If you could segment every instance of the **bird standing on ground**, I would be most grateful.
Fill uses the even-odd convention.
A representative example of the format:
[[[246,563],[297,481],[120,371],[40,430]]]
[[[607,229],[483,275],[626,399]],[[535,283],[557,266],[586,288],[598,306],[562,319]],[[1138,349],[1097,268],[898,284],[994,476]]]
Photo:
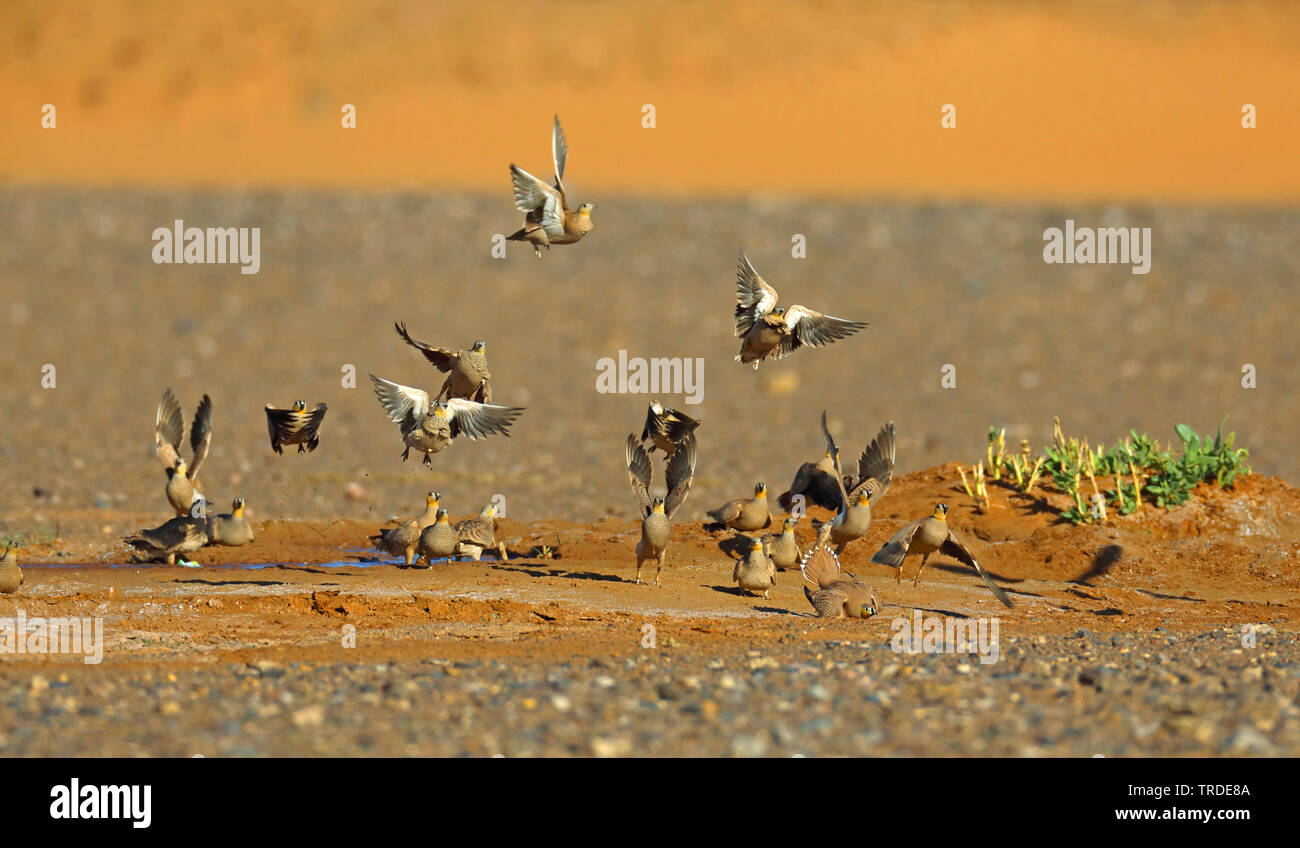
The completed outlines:
[[[441,507],[437,512],[435,523],[422,531],[417,547],[417,559],[423,559],[427,567],[432,567],[433,559],[451,559],[455,554],[459,539],[457,532],[450,524],[447,510]]]
[[[903,527],[872,557],[872,562],[887,565],[896,569],[896,581],[901,583],[902,563],[908,554],[921,554],[922,560],[912,584],[918,585],[924,568],[930,556],[936,552],[944,554],[972,567],[983,580],[999,602],[1009,608],[1013,607],[1011,600],[984,569],[952,530],[947,521],[949,507],[943,503],[938,503],[932,515],[909,523]]]
[[[391,420],[399,424],[403,442],[406,447],[402,455],[404,461],[412,448],[424,453],[423,463],[432,469],[431,456],[447,448],[454,438],[463,434],[473,440],[493,434],[509,435],[509,428],[525,409],[486,404],[458,398],[432,402],[426,392],[383,379],[371,374],[376,394]]]
[[[751,541],[750,549],[742,559],[738,560],[733,570],[733,580],[741,590],[750,594],[760,594],[766,600],[769,596],[770,588],[775,585],[776,581],[774,564],[764,551],[763,539],[756,538]]]
[[[782,532],[770,534],[763,537],[767,553],[769,557],[777,569],[784,570],[796,567],[801,559],[801,554],[794,531],[798,522],[797,518],[791,516],[784,519]]]
[[[755,370],[768,358],[783,359],[801,347],[827,345],[865,328],[868,324],[829,316],[800,305],[787,308],[777,306],[778,293],[758,275],[742,249],[739,254],[737,281],[737,304],[735,308],[735,336],[742,339],[742,346],[734,360],[747,364],[752,363]]]
[[[166,496],[177,516],[189,516],[194,502],[202,497],[202,489],[198,482],[198,473],[209,451],[212,438],[212,403],[206,393],[197,408],[190,428],[191,462],[187,463],[180,454],[184,426],[181,407],[169,387],[164,393],[156,412],[155,441],[155,453],[164,464],[167,475]]]
[[[448,375],[441,387],[436,399],[457,398],[488,404],[492,401],[490,380],[491,375],[488,369],[486,353],[486,342],[479,340],[468,350],[455,350],[435,347],[411,338],[404,323],[395,323],[396,332],[411,346],[419,350],[434,367]]]
[[[575,214],[569,208],[563,181],[567,155],[567,143],[557,115],[553,127],[553,143],[554,185],[549,185],[512,163],[510,167],[514,199],[517,209],[525,214],[524,227],[508,236],[508,240],[529,242],[540,259],[542,246],[548,249],[553,244],[574,244],[592,230],[591,212],[596,208],[595,204],[583,203]]]
[[[822,417],[823,434],[835,469],[834,475],[839,485],[843,505],[835,517],[825,526],[829,526],[829,541],[836,546],[835,555],[841,556],[846,546],[866,533],[871,524],[871,504],[888,489],[895,463],[896,447],[896,436],[893,422],[888,422],[860,455],[857,478],[845,476],[840,465],[839,448],[829,430],[826,411]],[[846,486],[846,480],[852,487],[851,492]]]
[[[665,473],[667,496],[651,498],[653,468],[647,451],[632,434],[628,435],[625,445],[625,461],[630,481],[642,519],[641,538],[636,547],[637,568],[634,583],[640,584],[643,565],[646,561],[654,560],[657,566],[653,585],[660,586],[661,574],[671,531],[671,520],[687,498],[694,475],[697,458],[697,449],[694,435],[690,432],[667,462]]]
[[[20,546],[19,542],[11,540],[6,543],[4,555],[0,558],[0,594],[10,594],[15,593],[24,581],[24,576],[17,562],[17,553]]]
[[[804,587],[805,596],[819,617],[868,619],[878,613],[880,604],[874,589],[840,567],[838,558],[829,548],[822,539],[803,559],[800,566],[802,575],[807,582],[815,586],[815,590]]]
[[[256,539],[251,524],[244,516],[245,503],[243,498],[235,498],[232,503],[232,513],[208,517],[207,522],[207,533],[210,539],[209,544],[224,546],[241,546],[251,543]]]
[[[766,485],[759,481],[754,488],[754,497],[749,499],[736,499],[729,501],[720,507],[707,513],[714,523],[743,532],[752,532],[769,527],[771,523],[771,516],[768,505]]]
[[[426,507],[420,515],[403,521],[397,525],[369,538],[375,547],[393,556],[403,557],[405,564],[410,565],[414,563],[418,546],[422,532],[436,521],[440,497],[440,493],[431,490],[426,496]]]
[[[455,554],[469,556],[476,561],[480,561],[482,551],[495,546],[502,561],[508,561],[509,557],[504,544],[495,541],[495,528],[496,508],[494,503],[488,502],[477,516],[457,523],[455,529],[458,539]]]
[[[124,542],[144,554],[147,560],[164,559],[169,564],[175,564],[179,555],[196,551],[209,542],[206,519],[186,516],[173,518],[157,528],[142,530],[137,533],[123,538]]]
[[[679,446],[699,425],[699,421],[671,408],[664,407],[656,399],[649,406],[641,438],[642,443],[649,441],[654,442],[647,452],[652,454],[656,448],[661,450],[670,458]]]
[[[326,403],[318,403],[314,410],[308,413],[306,401],[296,400],[290,409],[279,409],[268,403],[265,407],[268,424],[268,430],[273,451],[278,454],[283,454],[283,445],[297,445],[299,454],[315,450],[320,442],[318,432],[327,410]]]

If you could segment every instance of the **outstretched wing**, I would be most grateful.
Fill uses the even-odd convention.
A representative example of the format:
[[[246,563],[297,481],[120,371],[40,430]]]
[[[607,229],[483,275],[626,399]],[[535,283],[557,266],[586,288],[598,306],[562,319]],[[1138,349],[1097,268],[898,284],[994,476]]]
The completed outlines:
[[[188,472],[188,478],[192,481],[197,479],[198,472],[209,452],[212,439],[212,403],[209,396],[205,394],[196,410],[190,431],[190,440],[192,451],[192,459]]]
[[[844,483],[844,477],[839,457],[840,453],[838,446],[829,430],[827,411],[824,410],[821,420],[821,426],[827,450],[830,454],[834,468],[834,473],[840,492],[842,500],[840,514],[845,513],[849,507],[849,498]]]
[[[668,491],[665,500],[665,513],[671,519],[687,498],[695,470],[697,455],[697,445],[693,433],[688,433],[686,438],[679,446],[668,463],[666,470],[666,480]]]
[[[741,247],[738,257],[737,284],[737,304],[735,308],[735,336],[744,337],[761,317],[771,312],[778,299],[777,292],[759,276]]]
[[[429,411],[430,401],[427,392],[383,379],[371,374],[370,378],[374,386],[376,394],[391,420],[403,425],[405,430],[409,422],[419,421]]]
[[[907,553],[913,537],[925,519],[923,518],[906,524],[871,558],[871,562],[896,568],[900,567]]]
[[[564,191],[563,180],[567,157],[567,142],[559,120],[558,115],[554,118],[553,135],[553,157],[555,180],[555,189],[563,195]]]
[[[875,438],[863,451],[859,459],[857,481],[852,492],[849,493],[850,503],[856,503],[859,493],[866,490],[869,500],[873,503],[888,487],[892,478],[896,454],[896,434],[894,422],[890,421],[885,424]]]
[[[782,336],[780,347],[780,355],[785,356],[802,346],[824,346],[851,335],[866,327],[867,323],[857,322],[826,315],[801,305],[793,305],[785,312],[784,321],[791,333]]]
[[[548,236],[555,237],[563,235],[564,231],[563,221],[566,204],[563,194],[558,190],[544,183],[523,169],[511,164],[511,170],[516,207],[527,215],[530,222],[535,222],[543,228]]]
[[[429,362],[441,372],[447,372],[454,367],[459,358],[457,351],[436,347],[414,339],[408,334],[405,324],[397,321],[394,326],[396,331],[407,343],[421,352]]]
[[[319,403],[311,412],[295,413],[296,425],[304,441],[311,442],[318,438],[318,432],[327,411],[327,404]]]
[[[509,428],[525,409],[485,404],[459,398],[446,401],[450,422],[451,434],[453,438],[462,433],[473,439],[482,438],[492,434],[509,435]]]
[[[950,530],[947,539],[940,549],[940,553],[944,554],[972,567],[983,580],[1000,603],[1009,608],[1013,607],[1011,600],[1001,588],[995,583],[990,575],[984,570],[966,547]]]
[[[640,513],[643,518],[650,513],[651,499],[650,493],[653,477],[653,469],[647,452],[631,433],[625,443],[625,461],[631,485],[639,506]]]
[[[167,468],[174,467],[179,456],[179,452],[183,431],[183,420],[181,406],[169,388],[165,390],[156,412],[155,441],[155,453]]]

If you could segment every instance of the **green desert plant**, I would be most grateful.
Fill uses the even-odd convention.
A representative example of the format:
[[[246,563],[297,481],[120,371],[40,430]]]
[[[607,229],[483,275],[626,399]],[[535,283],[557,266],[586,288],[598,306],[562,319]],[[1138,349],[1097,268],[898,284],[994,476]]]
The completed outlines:
[[[1131,430],[1129,436],[1108,448],[1090,446],[1087,440],[1066,436],[1057,418],[1054,423],[1053,443],[1045,447],[1043,455],[1032,462],[1027,440],[1023,440],[1020,454],[1008,456],[1004,452],[1005,430],[990,428],[987,437],[986,455],[989,479],[999,480],[1004,474],[1019,492],[1031,491],[1040,474],[1049,478],[1057,490],[1072,497],[1072,504],[1060,515],[1076,524],[1107,520],[1110,508],[1124,516],[1141,510],[1144,500],[1166,509],[1184,503],[1199,483],[1212,481],[1222,488],[1231,488],[1236,478],[1251,471],[1246,462],[1250,451],[1235,447],[1235,432],[1224,433],[1225,418],[1212,438],[1180,423],[1174,428],[1183,448],[1177,457],[1152,437]],[[973,494],[968,486],[966,492],[987,507],[987,494],[980,494],[981,477]],[[1113,480],[1114,488],[1103,492],[1097,480]]]

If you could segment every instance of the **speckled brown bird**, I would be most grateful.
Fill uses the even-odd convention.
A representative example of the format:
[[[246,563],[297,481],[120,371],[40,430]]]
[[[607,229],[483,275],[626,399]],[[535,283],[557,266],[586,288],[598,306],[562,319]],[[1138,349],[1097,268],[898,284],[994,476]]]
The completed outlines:
[[[24,582],[24,575],[17,562],[18,542],[11,540],[6,543],[4,555],[0,558],[0,594],[14,594]]]
[[[841,567],[838,558],[824,542],[819,542],[801,561],[801,571],[804,578],[814,589],[804,586],[805,596],[819,617],[866,619],[875,616],[881,607],[874,589]]]
[[[435,523],[422,531],[417,548],[417,558],[424,561],[427,567],[431,567],[435,559],[452,559],[456,551],[459,540],[458,533],[450,523],[447,509],[439,508]]]
[[[369,538],[370,542],[377,548],[393,556],[401,556],[407,566],[414,563],[419,542],[423,531],[436,521],[440,496],[437,491],[429,491],[426,496],[426,507],[419,516],[402,521],[397,525]]]
[[[488,404],[492,403],[491,378],[486,355],[486,341],[475,341],[470,350],[456,350],[436,347],[412,338],[407,331],[405,324],[399,322],[394,325],[397,332],[409,345],[420,351],[432,365],[447,376],[441,387],[436,399],[457,398]]]
[[[446,449],[456,437],[463,435],[473,440],[495,434],[509,436],[509,429],[525,409],[485,404],[457,398],[432,402],[426,392],[371,375],[376,394],[391,420],[398,423],[405,449],[402,455],[404,462],[412,449],[422,452],[424,464],[432,469],[432,455]]]
[[[653,442],[648,451],[651,455],[657,447],[670,458],[679,446],[699,425],[699,421],[674,409],[662,406],[656,399],[649,405],[645,424],[641,437],[642,442]]]
[[[327,410],[326,403],[318,403],[314,410],[308,412],[306,401],[296,400],[290,409],[279,409],[268,403],[265,407],[271,446],[275,453],[283,455],[283,445],[298,445],[298,454],[314,451],[319,443],[319,431]]]
[[[567,155],[567,142],[557,115],[553,127],[553,160],[555,180],[554,185],[549,185],[511,162],[510,167],[514,200],[517,208],[525,214],[524,227],[508,236],[508,240],[529,241],[539,259],[542,254],[541,248],[557,244],[572,244],[582,239],[593,227],[591,214],[597,205],[584,202],[575,213],[570,210],[563,182]]]
[[[255,535],[251,524],[244,516],[245,502],[243,498],[234,498],[231,513],[207,517],[207,531],[209,538],[209,544],[224,546],[242,546],[255,542]]]
[[[496,509],[494,503],[488,502],[477,516],[457,523],[455,529],[458,535],[456,554],[469,556],[476,561],[480,561],[482,550],[495,547],[502,561],[508,561],[508,554],[504,545],[497,542],[495,538],[495,529]]]
[[[835,469],[834,476],[838,482],[844,506],[828,524],[830,542],[836,546],[835,555],[841,557],[846,546],[866,533],[871,524],[871,506],[888,488],[895,462],[896,436],[893,422],[888,422],[860,455],[857,478],[844,475],[839,458],[840,450],[829,430],[826,411],[822,417],[823,434]]]
[[[784,519],[782,532],[770,534],[763,538],[769,557],[777,569],[786,570],[797,567],[802,556],[794,531],[799,521],[796,517],[791,516]]]
[[[720,507],[707,513],[714,523],[746,533],[764,529],[771,525],[771,516],[768,505],[766,485],[760,481],[754,488],[754,497],[749,499],[736,499],[729,501]]]
[[[973,568],[1000,603],[1009,608],[1013,607],[1011,600],[980,565],[967,548],[953,532],[947,521],[949,507],[943,503],[938,503],[933,514],[909,523],[903,527],[873,556],[871,561],[895,568],[896,581],[901,583],[902,565],[905,557],[912,554],[921,555],[921,563],[913,580],[913,586],[918,585],[924,568],[930,556],[937,552],[951,557]]]
[[[157,528],[142,530],[135,534],[125,537],[123,541],[143,554],[146,560],[164,559],[168,564],[176,564],[179,555],[196,551],[208,543],[207,524],[206,519],[185,516],[173,518]]]
[[[746,556],[738,560],[733,570],[733,582],[744,592],[768,599],[770,588],[776,584],[776,568],[764,549],[763,539],[755,538],[752,542]]]
[[[687,498],[693,479],[697,457],[697,449],[694,435],[688,433],[678,449],[667,462],[665,473],[667,492],[665,497],[651,497],[653,469],[648,452],[631,433],[625,441],[625,462],[642,521],[641,538],[636,547],[637,568],[634,583],[641,584],[641,572],[645,562],[654,560],[657,566],[653,585],[659,586],[667,546],[671,533],[671,520]]]
[[[737,280],[737,304],[735,308],[735,336],[742,339],[740,351],[735,357],[736,361],[757,367],[768,359],[783,359],[801,347],[827,345],[865,328],[868,324],[829,316],[800,305],[794,305],[788,308],[777,306],[778,294],[755,270],[742,249],[739,254]]]
[[[197,408],[190,430],[190,440],[192,461],[188,462],[180,454],[184,430],[181,406],[169,388],[164,393],[156,412],[155,439],[155,453],[164,465],[167,476],[165,495],[177,516],[189,516],[194,502],[202,498],[202,488],[198,481],[198,474],[209,452],[212,439],[212,402],[206,393]]]

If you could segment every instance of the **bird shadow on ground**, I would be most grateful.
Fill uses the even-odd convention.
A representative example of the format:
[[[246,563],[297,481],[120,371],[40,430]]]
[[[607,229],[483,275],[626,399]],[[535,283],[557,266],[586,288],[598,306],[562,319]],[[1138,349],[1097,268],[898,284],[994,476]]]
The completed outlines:
[[[328,576],[337,574],[337,570],[325,570],[304,566],[300,566],[284,564],[269,564],[267,568],[274,568],[303,573]]]
[[[884,604],[882,607],[882,614],[884,608],[893,608],[909,613],[916,611],[949,617],[964,619],[972,617],[965,613],[937,608],[930,608],[919,606],[896,605],[892,604]]]
[[[626,582],[622,576],[585,571],[573,571],[560,568],[544,569],[536,566],[530,567],[503,564],[498,562],[493,564],[491,568],[523,574],[536,578],[545,577],[554,577],[589,580],[607,582]]]
[[[929,563],[926,568],[934,569],[953,574],[975,575],[974,569],[969,566],[963,564],[941,563]],[[1005,576],[987,568],[983,569],[992,577],[1000,583],[1010,584],[1014,585],[1024,582],[1023,579],[1011,578]]]
[[[710,586],[709,588],[717,592],[743,598],[755,598],[759,597],[748,593],[736,586]]]
[[[737,533],[732,536],[722,539],[716,543],[719,550],[732,559],[743,559],[752,546],[752,538],[743,534]]]
[[[1113,544],[1101,549],[1094,557],[1088,569],[1070,582],[1078,584],[1089,585],[1090,580],[1105,574],[1122,558],[1123,550],[1121,546]]]
[[[1175,600],[1192,602],[1197,603],[1206,603],[1205,599],[1192,597],[1184,595],[1174,595],[1155,592],[1150,590],[1140,589],[1134,589],[1134,591],[1163,600]]]
[[[209,580],[194,578],[195,579],[175,580],[170,582],[177,584],[189,584],[209,586],[247,586],[251,585],[262,586],[276,586],[287,585],[286,581],[272,580]]]
[[[800,617],[806,617],[810,615],[809,613],[798,612],[785,608],[781,608],[766,606],[755,606],[754,610],[759,612]]]

